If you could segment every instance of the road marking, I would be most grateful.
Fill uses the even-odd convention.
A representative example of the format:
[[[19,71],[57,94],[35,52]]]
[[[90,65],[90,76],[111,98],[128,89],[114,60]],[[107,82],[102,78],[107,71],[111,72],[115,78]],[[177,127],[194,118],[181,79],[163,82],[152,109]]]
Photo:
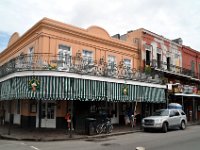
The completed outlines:
[[[32,148],[36,150],[41,150],[33,146],[29,146]]]

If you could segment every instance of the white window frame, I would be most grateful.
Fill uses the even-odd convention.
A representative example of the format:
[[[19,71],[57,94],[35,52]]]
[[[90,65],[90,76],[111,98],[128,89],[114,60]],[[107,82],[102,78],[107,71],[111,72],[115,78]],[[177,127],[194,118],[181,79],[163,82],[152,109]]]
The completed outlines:
[[[93,64],[94,60],[93,59],[93,51],[84,49],[83,48],[82,53],[83,62],[87,64]]]
[[[127,69],[131,69],[132,67],[132,60],[127,58],[124,58],[123,61],[124,68],[125,66]],[[126,63],[126,61],[129,61],[131,63]]]
[[[28,51],[28,63],[31,64],[33,63],[33,59],[34,51],[34,47],[30,47]]]
[[[62,62],[58,62],[58,67],[60,68],[64,67],[63,68],[67,66],[70,66],[71,64],[71,57],[72,53],[71,55],[72,52],[71,47],[67,45],[61,44],[59,44],[58,47],[58,60]],[[64,46],[63,47],[63,48],[60,47]],[[64,48],[65,46],[66,48],[67,49]]]
[[[113,70],[114,66],[116,66],[117,62],[116,64],[116,57],[112,55],[108,55],[108,66],[110,66]]]
[[[156,60],[156,67],[158,68],[162,68],[162,49],[158,48],[157,47]],[[160,57],[160,61],[158,61],[158,57],[157,57],[159,53]],[[158,65],[158,63],[159,63],[159,64]]]

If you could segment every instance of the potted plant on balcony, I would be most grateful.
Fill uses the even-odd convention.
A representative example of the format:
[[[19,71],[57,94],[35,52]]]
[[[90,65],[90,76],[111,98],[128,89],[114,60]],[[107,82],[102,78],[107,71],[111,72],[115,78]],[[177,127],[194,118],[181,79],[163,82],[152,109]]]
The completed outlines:
[[[151,73],[151,66],[147,65],[146,64],[145,69],[144,71],[146,75],[150,75]]]
[[[58,66],[49,64],[48,67],[49,70],[56,70],[58,68],[56,67]]]

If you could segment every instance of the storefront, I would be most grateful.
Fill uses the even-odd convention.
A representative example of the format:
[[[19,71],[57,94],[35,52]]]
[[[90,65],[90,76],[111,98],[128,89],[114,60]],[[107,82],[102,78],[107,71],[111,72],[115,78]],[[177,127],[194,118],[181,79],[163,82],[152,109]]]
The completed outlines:
[[[183,107],[183,109],[187,115],[187,118],[189,122],[194,121],[192,122],[199,121],[200,119],[200,95],[194,94],[189,94],[179,93],[175,93],[176,102],[180,103]]]
[[[151,104],[165,103],[165,86],[161,85],[134,81],[101,77],[58,72],[49,72],[45,76],[39,72],[35,72],[33,77],[32,72],[28,72],[24,73],[18,73],[16,77],[15,75],[1,80],[0,87],[0,97],[5,109],[5,121],[12,120],[12,124],[17,124],[23,127],[29,126],[33,127],[52,128],[63,128],[66,124],[64,117],[68,109],[73,109],[73,115],[75,119],[75,125],[85,117],[103,111],[110,115],[113,124],[120,124],[121,119],[120,118],[124,113],[128,106],[134,109],[135,104],[137,103],[138,112],[141,112],[141,107],[142,103],[153,103]]]
[[[171,96],[170,102],[175,102],[181,104],[187,116],[188,121],[190,122],[199,121],[200,119],[200,97],[199,92],[196,86],[192,86],[186,85],[177,84],[172,86],[172,90],[170,92],[170,98]]]

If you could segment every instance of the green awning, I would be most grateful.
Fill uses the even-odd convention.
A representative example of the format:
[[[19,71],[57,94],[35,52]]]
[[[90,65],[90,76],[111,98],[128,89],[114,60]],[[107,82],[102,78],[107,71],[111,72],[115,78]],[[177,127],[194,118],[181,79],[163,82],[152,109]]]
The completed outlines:
[[[73,95],[72,93],[73,98],[77,99],[86,100],[104,100],[106,95],[106,82],[93,80],[80,79],[76,78],[72,78],[69,80],[71,80],[73,84],[72,87]]]
[[[0,100],[24,99],[31,99],[54,100],[73,100],[96,101],[102,100],[113,101],[131,102],[135,101],[146,102],[156,103],[165,102],[165,93],[164,89],[160,88],[143,86],[139,85],[126,84],[110,82],[93,80],[68,77],[44,76],[27,76],[25,77],[17,77],[4,81],[0,83]],[[39,89],[35,91],[31,90],[29,82],[33,79],[36,79],[39,83]],[[124,87],[127,89],[126,94],[123,93]]]
[[[0,100],[5,100],[10,99],[11,89],[11,80],[9,80],[2,82],[0,85]]]

